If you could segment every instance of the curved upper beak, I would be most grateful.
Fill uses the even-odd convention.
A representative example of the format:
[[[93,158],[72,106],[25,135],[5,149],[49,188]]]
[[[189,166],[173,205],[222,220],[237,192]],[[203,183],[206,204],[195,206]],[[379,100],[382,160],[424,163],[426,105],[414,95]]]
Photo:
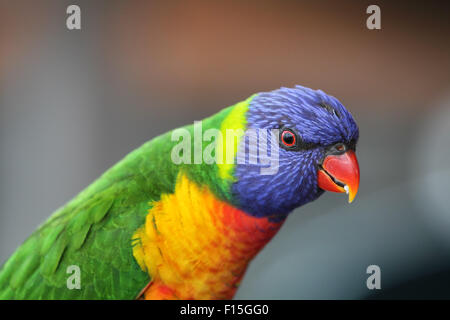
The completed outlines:
[[[357,193],[359,185],[360,177],[359,166],[354,150],[350,150],[340,155],[329,155],[325,157],[318,171],[318,186],[322,189],[334,192],[346,192],[349,196],[349,204],[353,201]]]

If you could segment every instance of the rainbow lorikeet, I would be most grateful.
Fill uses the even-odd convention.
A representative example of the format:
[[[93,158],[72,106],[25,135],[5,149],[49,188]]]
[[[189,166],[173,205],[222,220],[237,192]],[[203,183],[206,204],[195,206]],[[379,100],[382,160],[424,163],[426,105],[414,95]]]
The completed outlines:
[[[64,206],[58,210],[21,245],[0,270],[0,299],[228,299],[233,297],[250,261],[276,233],[292,210],[319,197],[325,190],[348,193],[350,203],[356,194],[359,183],[359,169],[354,150],[360,133],[352,116],[337,99],[318,90],[298,86],[256,94],[244,101],[227,108],[201,122],[202,133],[198,139],[198,122],[154,138],[129,154]],[[254,140],[246,134],[252,130],[269,133]],[[229,140],[235,144],[224,143],[229,132],[239,132]],[[251,153],[255,141],[266,147]],[[207,159],[208,153],[213,157],[214,162]],[[271,165],[273,170],[261,171]],[[78,271],[78,279],[71,278]]]

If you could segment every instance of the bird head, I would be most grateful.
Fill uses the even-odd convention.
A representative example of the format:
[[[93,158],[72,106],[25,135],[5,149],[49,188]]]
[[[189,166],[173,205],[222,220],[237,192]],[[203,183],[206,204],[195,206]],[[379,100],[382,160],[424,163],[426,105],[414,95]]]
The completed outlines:
[[[266,130],[272,134],[267,134],[267,147],[271,151],[266,153],[258,151],[258,161],[241,161],[236,164],[234,170],[235,181],[231,188],[235,204],[248,213],[254,216],[282,219],[294,209],[316,199],[325,191],[347,193],[349,202],[352,202],[358,190],[359,182],[359,166],[355,153],[355,149],[359,134],[358,127],[352,116],[338,100],[320,90],[313,90],[299,85],[294,88],[285,88],[257,94],[251,98],[246,115],[246,130],[253,129],[259,132]],[[275,149],[270,147],[272,140],[278,146],[276,168],[267,174],[262,173],[261,168],[268,165],[274,159]],[[248,152],[251,148],[251,139],[243,138],[240,143],[239,150]]]

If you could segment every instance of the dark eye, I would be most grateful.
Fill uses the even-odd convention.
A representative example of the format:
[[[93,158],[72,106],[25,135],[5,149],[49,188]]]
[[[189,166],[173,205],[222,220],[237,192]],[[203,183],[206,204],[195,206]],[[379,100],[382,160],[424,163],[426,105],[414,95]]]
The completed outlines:
[[[295,134],[290,130],[288,129],[284,129],[281,134],[281,141],[285,147],[292,147],[296,145],[297,141]]]
[[[345,152],[346,150],[347,152],[347,147],[346,145],[342,143],[338,143],[333,146],[332,147],[331,151],[336,154],[341,154]]]

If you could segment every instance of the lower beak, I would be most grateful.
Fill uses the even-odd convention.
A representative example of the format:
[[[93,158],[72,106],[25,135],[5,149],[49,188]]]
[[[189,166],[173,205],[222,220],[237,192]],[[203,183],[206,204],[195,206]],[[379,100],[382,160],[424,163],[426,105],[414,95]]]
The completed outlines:
[[[339,192],[341,193],[346,192],[349,196],[349,204],[353,201],[357,193],[360,179],[359,166],[354,150],[350,150],[340,155],[330,155],[326,156],[318,171],[318,185],[321,189],[333,192]]]

